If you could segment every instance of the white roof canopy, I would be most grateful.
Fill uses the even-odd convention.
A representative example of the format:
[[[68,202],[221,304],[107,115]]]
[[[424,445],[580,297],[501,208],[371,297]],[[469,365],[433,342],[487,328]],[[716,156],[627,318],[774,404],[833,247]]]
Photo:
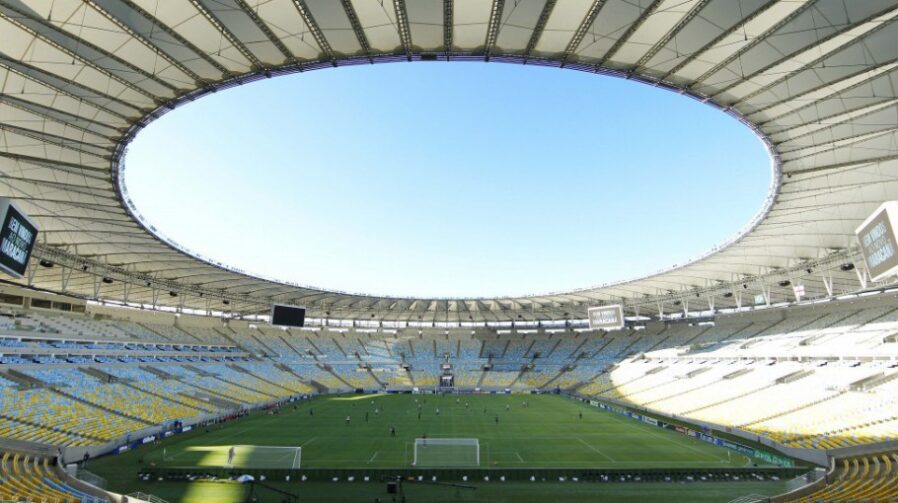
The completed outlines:
[[[315,315],[351,319],[447,321],[495,321],[584,318],[587,306],[623,301],[631,313],[639,306],[643,313],[735,305],[745,295],[763,294],[771,302],[794,299],[786,281],[804,284],[809,298],[857,290],[866,278],[839,266],[857,261],[852,230],[882,201],[898,198],[898,3],[894,0],[56,0],[0,0],[0,196],[14,197],[42,228],[35,256],[57,266],[41,268],[35,259],[22,283],[79,296],[147,304],[261,313],[273,302],[302,304]],[[775,187],[760,217],[731,242],[693,262],[637,280],[567,292],[515,298],[453,299],[388,298],[327,291],[258,278],[204,260],[155,235],[135,214],[120,184],[124,148],[145,124],[179,104],[228,87],[280,74],[375,62],[434,60],[483,60],[544,65],[620,76],[679,91],[740,117],[766,141],[775,161]]]

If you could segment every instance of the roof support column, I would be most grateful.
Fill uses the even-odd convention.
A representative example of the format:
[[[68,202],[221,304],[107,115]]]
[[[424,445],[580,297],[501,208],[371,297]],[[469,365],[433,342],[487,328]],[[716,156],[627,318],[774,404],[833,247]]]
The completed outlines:
[[[132,285],[130,281],[125,281],[123,284],[123,300],[126,305],[129,301],[130,294],[132,289]]]
[[[827,270],[821,273],[821,277],[822,281],[827,293],[828,298],[833,296],[833,283],[831,273],[832,272]]]
[[[62,267],[60,268],[61,276],[61,291],[65,292],[66,291],[73,272],[73,268]]]
[[[771,304],[771,291],[769,285],[761,281],[760,286],[762,295],[764,299],[765,305],[769,307]]]
[[[32,259],[29,263],[27,273],[27,282],[28,286],[33,286],[34,282],[33,281],[36,273],[37,267]]]
[[[868,277],[867,272],[865,267],[859,264],[855,268],[855,272],[859,281],[860,285],[862,289],[866,289],[868,284]]]

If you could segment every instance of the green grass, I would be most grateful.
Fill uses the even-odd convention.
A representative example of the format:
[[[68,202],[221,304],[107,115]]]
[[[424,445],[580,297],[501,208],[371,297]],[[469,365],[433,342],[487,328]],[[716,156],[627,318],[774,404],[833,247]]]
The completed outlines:
[[[226,449],[231,445],[301,446],[303,468],[390,468],[411,466],[414,440],[424,434],[431,438],[447,437],[478,438],[481,448],[481,467],[569,467],[639,468],[744,466],[750,463],[746,457],[690,438],[595,409],[561,396],[483,395],[466,396],[354,395],[322,398],[275,416],[261,415],[199,437],[165,443],[166,460],[162,458],[162,450],[157,448],[145,454],[145,461],[161,466],[223,466],[226,461]],[[390,425],[397,427],[397,437],[390,436]],[[421,407],[421,420],[418,419],[417,405]]]
[[[429,438],[455,437],[479,439],[482,468],[698,468],[743,467],[758,461],[700,441],[594,408],[562,396],[505,395],[433,396],[393,395],[320,397],[293,410],[288,407],[280,415],[255,414],[248,418],[204,431],[195,431],[120,455],[95,460],[88,469],[109,480],[109,489],[124,493],[143,489],[173,501],[239,501],[244,488],[235,484],[164,482],[146,484],[135,477],[141,467],[223,466],[228,445],[302,446],[302,468],[399,468],[411,465],[414,439],[426,433]],[[711,499],[684,496],[683,501],[724,501],[749,492],[775,494],[783,488],[780,483],[743,483],[659,484],[655,483],[565,484],[548,483],[490,483],[473,492],[477,501],[526,501],[529,496],[564,493],[569,501],[587,501],[599,491],[606,502],[637,498],[643,501],[656,491],[660,498],[671,491],[689,494],[697,491]],[[380,483],[300,484],[284,484],[288,490],[302,491],[304,501],[327,501],[337,499],[371,501],[383,491]],[[415,487],[414,491],[428,494],[426,501],[440,501],[447,489]],[[314,486],[327,488],[318,500],[308,493]],[[390,426],[396,427],[397,436],[390,436]]]

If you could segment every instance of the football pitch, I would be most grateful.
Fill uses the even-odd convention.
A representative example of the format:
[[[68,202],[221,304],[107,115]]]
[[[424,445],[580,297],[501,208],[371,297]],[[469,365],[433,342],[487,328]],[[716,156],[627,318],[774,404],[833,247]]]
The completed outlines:
[[[190,501],[202,484],[193,484],[191,489],[169,482],[148,483],[136,481],[136,474],[145,467],[172,468],[289,468],[301,465],[301,469],[337,469],[414,468],[416,439],[426,436],[430,443],[417,449],[427,449],[426,456],[419,451],[419,459],[429,459],[427,467],[476,466],[483,468],[589,468],[616,469],[665,468],[715,468],[763,466],[762,462],[704,442],[596,408],[564,396],[548,395],[353,395],[316,397],[311,401],[283,408],[280,414],[257,413],[240,420],[181,435],[124,454],[95,460],[89,469],[110,481],[109,489],[125,492],[141,489],[164,494],[169,501]],[[440,451],[440,439],[466,439],[465,445]],[[768,482],[748,491],[775,494],[781,486]],[[602,487],[640,485],[647,491],[650,484],[621,484],[603,485]],[[222,491],[221,486],[206,484],[206,491]],[[747,489],[715,483],[739,492]],[[230,448],[234,448],[233,460],[228,460]],[[471,449],[477,449],[477,456],[471,456]]]
[[[753,462],[745,456],[618,415],[597,410],[569,398],[553,395],[349,395],[317,398],[296,408],[288,407],[280,414],[264,416],[236,423],[196,438],[170,441],[145,455],[144,460],[162,467],[227,467],[227,451],[232,446],[239,446],[232,466],[275,468],[268,461],[277,456],[283,459],[283,468],[290,468],[294,453],[261,452],[256,455],[250,446],[301,447],[301,468],[384,468],[411,467],[414,460],[415,439],[426,435],[430,439],[452,438],[478,439],[481,467],[528,468],[638,468],[747,466]],[[254,466],[254,457],[264,466]]]

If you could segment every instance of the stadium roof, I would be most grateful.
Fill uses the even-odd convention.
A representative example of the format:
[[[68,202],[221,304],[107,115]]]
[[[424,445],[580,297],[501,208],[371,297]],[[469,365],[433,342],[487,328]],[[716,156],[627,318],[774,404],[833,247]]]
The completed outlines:
[[[770,302],[794,299],[790,284],[804,284],[808,297],[824,297],[869,286],[861,268],[843,271],[842,264],[857,261],[852,230],[881,203],[898,196],[898,3],[894,0],[57,0],[0,0],[0,195],[13,197],[41,224],[41,235],[35,256],[57,267],[40,267],[34,259],[23,284],[90,298],[211,310],[262,312],[273,302],[305,304],[313,317],[452,322],[583,318],[587,306],[618,302],[643,313],[750,304],[758,293]],[[774,187],[759,217],[727,244],[690,263],[635,280],[567,292],[511,298],[458,299],[388,298],[313,289],[259,278],[210,262],[162,239],[133,209],[121,183],[125,146],[145,125],[174,107],[213,92],[271,76],[347,65],[419,60],[481,60],[542,65],[617,76],[667,88],[715,106],[742,119],[765,140],[774,160]],[[677,218],[675,209],[657,219]],[[651,226],[633,232],[651,233]]]

